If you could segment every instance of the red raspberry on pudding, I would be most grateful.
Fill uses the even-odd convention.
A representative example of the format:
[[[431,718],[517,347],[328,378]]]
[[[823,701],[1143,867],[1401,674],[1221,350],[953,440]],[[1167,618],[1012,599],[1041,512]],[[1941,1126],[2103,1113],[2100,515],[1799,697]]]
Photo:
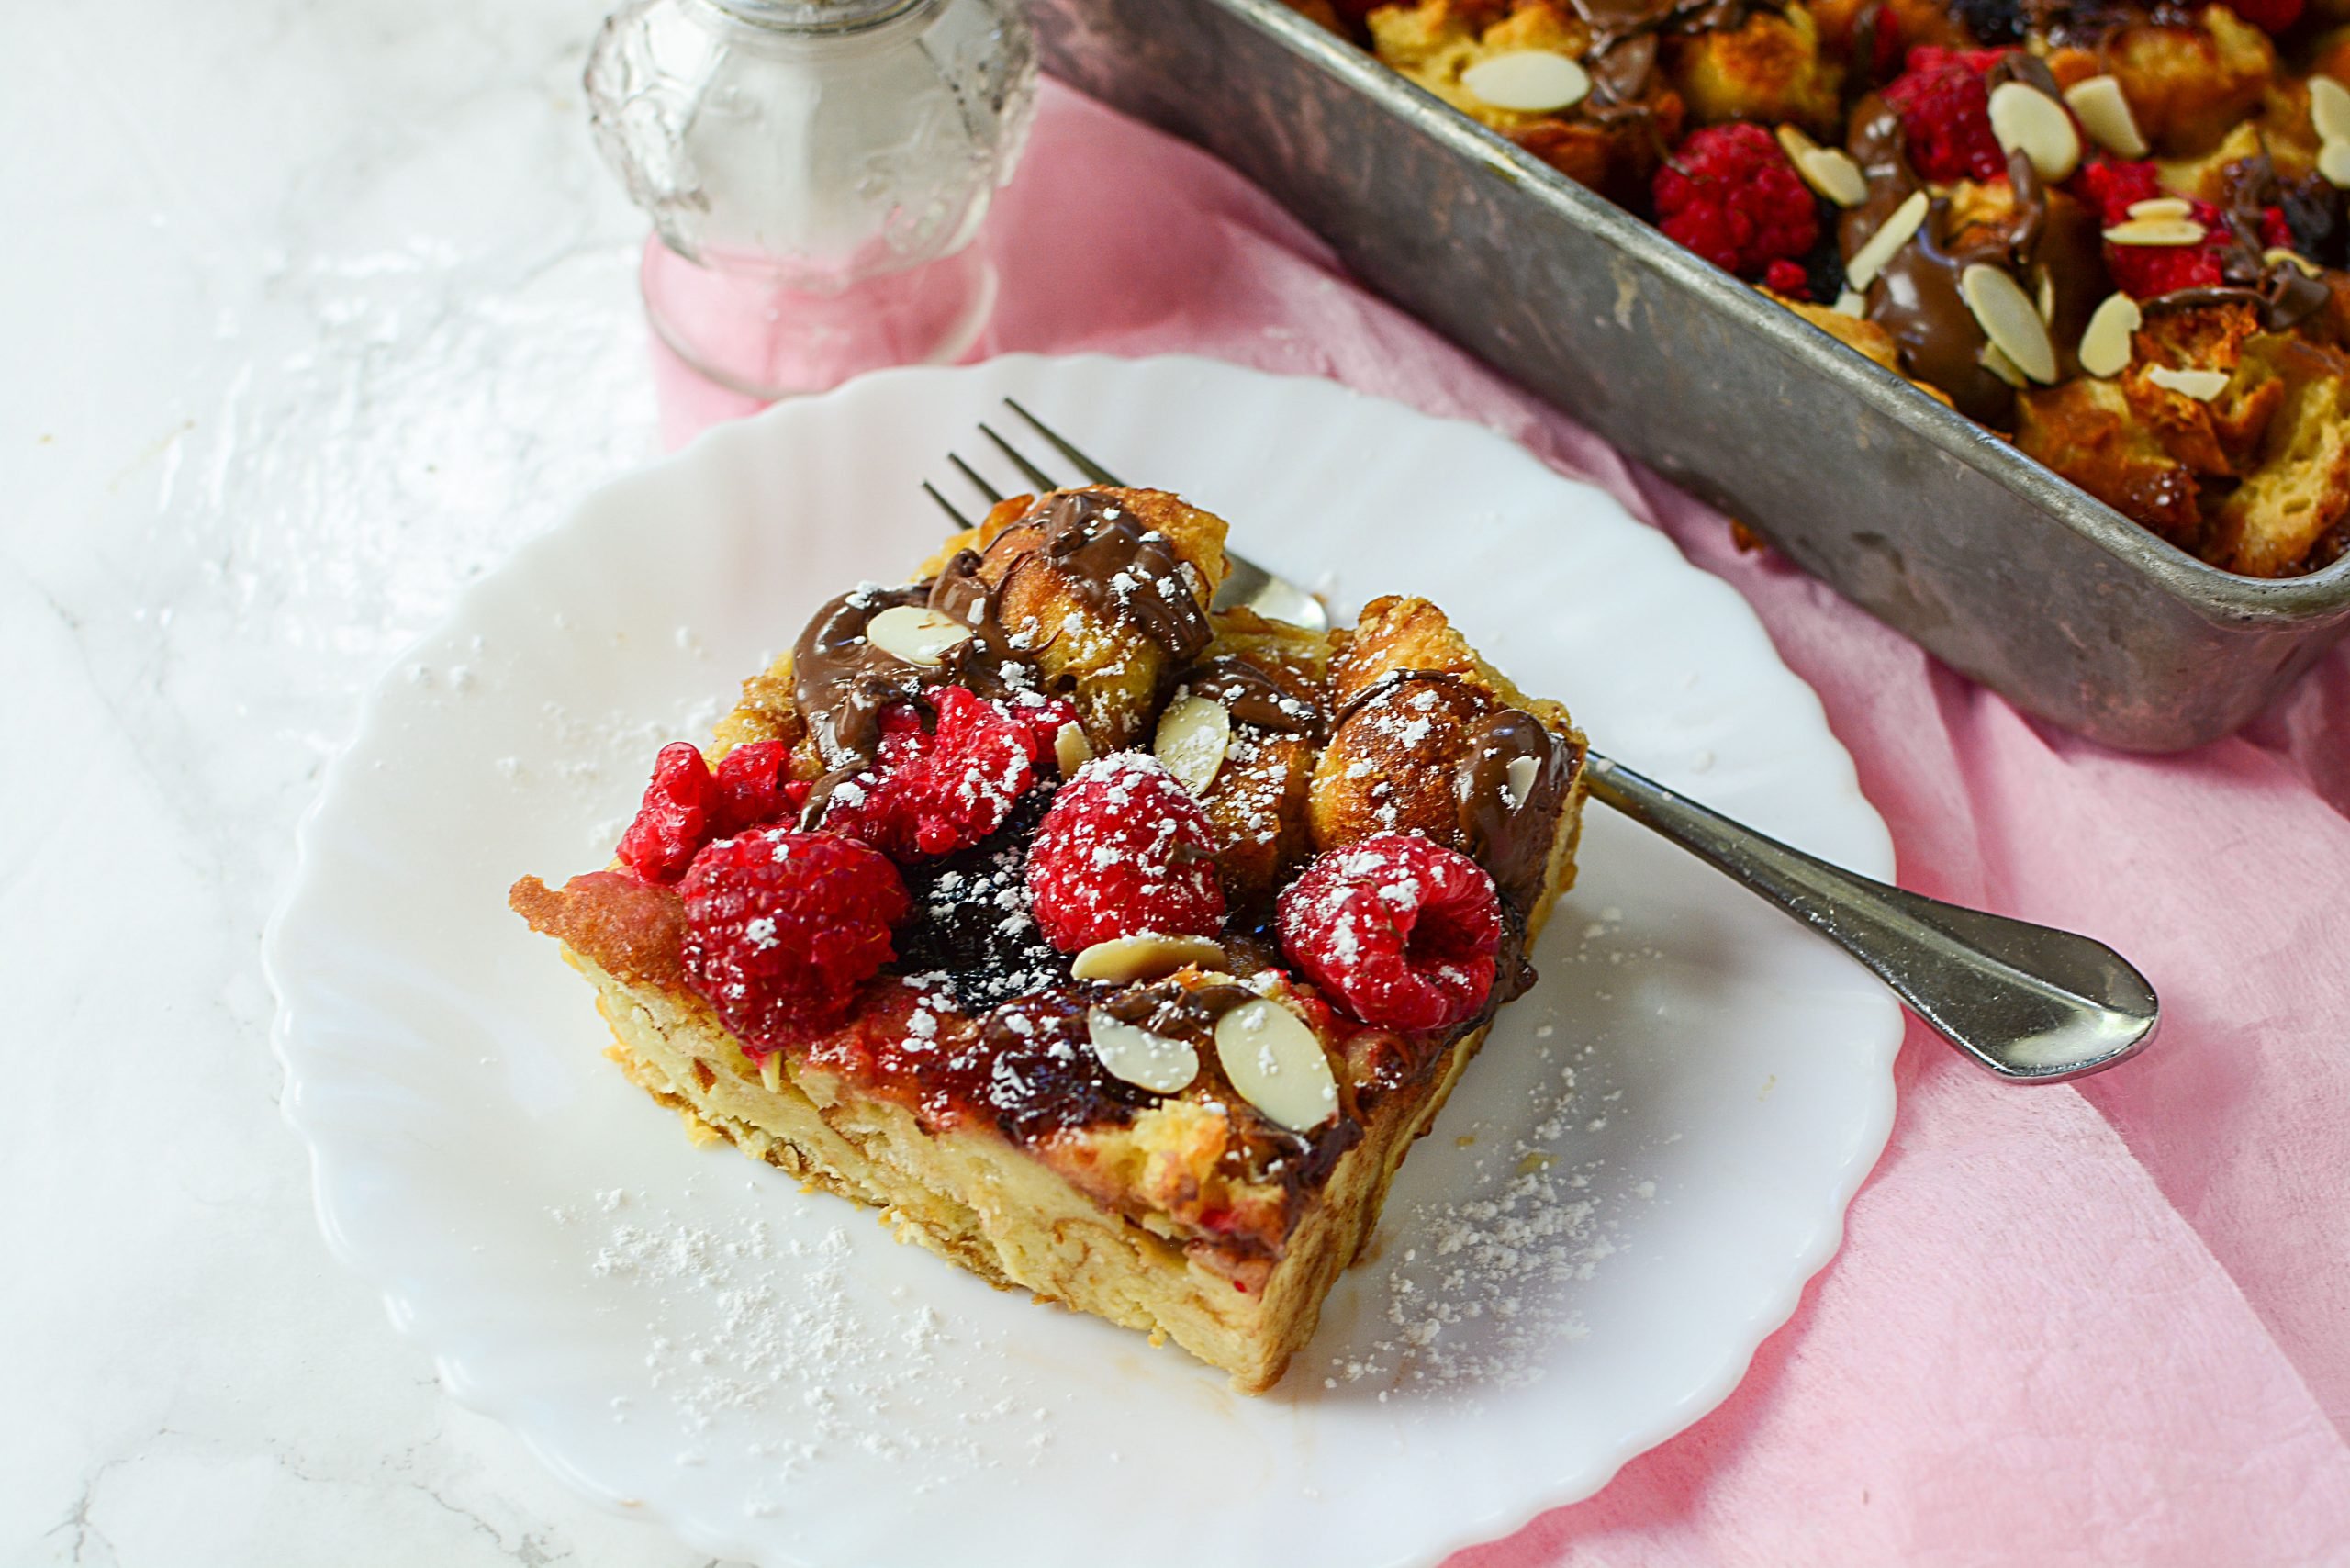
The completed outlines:
[[[824,829],[865,841],[902,863],[947,854],[977,845],[1000,827],[1019,798],[1034,782],[1035,759],[1050,744],[1050,732],[1038,733],[1050,717],[1027,705],[1014,706],[981,699],[962,687],[939,687],[926,694],[936,719],[928,729],[913,704],[894,704],[880,715],[881,738],[874,765],[834,787],[820,822]]]
[[[910,899],[895,865],[877,848],[837,834],[767,827],[711,844],[696,857],[679,886],[688,926],[680,953],[688,982],[747,1045],[760,1053],[829,1034],[851,1018],[862,986],[895,957],[890,929],[911,913]]]
[[[781,742],[746,744],[727,753],[713,772],[698,746],[677,742],[662,748],[636,815],[617,846],[618,857],[646,882],[675,884],[705,844],[798,812],[811,786],[786,777],[790,750]]]
[[[2104,242],[2103,259],[2116,286],[2134,298],[2144,299],[2182,289],[2217,286],[2224,281],[2223,261],[2234,239],[2218,207],[2200,200],[2188,199],[2189,219],[2205,227],[2201,242],[2186,245],[2136,245]],[[2101,227],[2110,229],[2132,220],[2129,209],[2135,203],[2175,196],[2160,183],[2159,172],[2154,162],[2101,157],[2086,164],[2076,177],[2075,188],[2098,213]],[[2271,234],[2284,230],[2286,246],[2292,243],[2280,210],[2271,209],[2263,227]]]
[[[1035,917],[1047,941],[1059,951],[1073,954],[1095,943],[1142,933],[1212,936],[1220,928],[1226,907],[1214,860],[1215,835],[1203,806],[1154,756],[1129,750],[1089,761],[1061,788],[1032,841],[1025,873]]]
[[[1771,132],[1750,122],[1732,122],[1702,129],[1690,134],[1651,182],[1660,229],[1675,241],[1726,270],[1750,279],[1764,276],[1774,262],[1796,262],[1811,250],[1818,235],[1816,200]]]
[[[1297,969],[1365,1024],[1406,1031],[1446,1029],[1476,1016],[1492,990],[1502,928],[1498,893],[1492,877],[1467,856],[1427,839],[1406,834],[1379,834],[1320,855],[1280,898],[1276,915],[1283,951]]]
[[[2008,155],[1998,141],[1989,119],[1986,73],[2005,51],[1995,50],[1956,50],[1923,45],[1909,50],[1904,73],[1880,90],[1886,102],[1901,115],[1909,164],[1921,179],[1940,183],[1965,180],[1989,181],[2006,176]]]
[[[646,882],[676,883],[711,836],[720,796],[699,748],[681,741],[661,749],[636,815],[620,841],[616,852],[621,860]]]

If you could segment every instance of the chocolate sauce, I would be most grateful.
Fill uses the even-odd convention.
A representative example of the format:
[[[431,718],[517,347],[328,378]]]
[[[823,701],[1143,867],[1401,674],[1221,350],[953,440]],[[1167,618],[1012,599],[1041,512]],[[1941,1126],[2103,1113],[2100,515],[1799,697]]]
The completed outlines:
[[[2012,424],[2015,388],[1983,364],[1988,340],[1964,297],[1960,282],[1967,267],[1980,263],[2006,269],[2035,298],[2044,284],[2054,308],[2048,325],[2060,378],[2077,373],[2077,343],[2096,306],[2109,290],[2101,256],[2101,235],[2095,215],[2069,195],[2050,188],[2020,151],[2008,160],[2015,213],[2007,222],[1975,226],[1956,234],[1952,203],[1946,196],[1933,199],[1915,236],[1881,266],[1866,295],[1866,316],[1894,337],[1905,373],[1949,394],[1956,409],[1981,423],[2004,431]],[[1907,161],[1901,115],[1874,93],[1854,109],[1848,148],[1867,179],[1868,197],[1840,220],[1839,248],[1848,263],[1912,194],[1925,187]],[[2045,64],[2020,51],[2009,51],[1988,73],[1994,84],[2013,80],[2055,95]]]
[[[1492,874],[1504,902],[1520,912],[1530,908],[1543,887],[1561,812],[1581,763],[1581,750],[1550,730],[1532,715],[1515,709],[1490,712],[1469,726],[1468,749],[1456,768],[1455,785],[1465,852]],[[1514,787],[1511,765],[1525,757],[1537,761],[1530,785],[1521,793]]]
[[[1102,491],[1071,491],[1054,494],[997,543],[1034,526],[1043,532],[1035,553],[1016,557],[993,587],[985,578],[986,556],[963,550],[931,581],[894,588],[861,588],[832,599],[816,613],[794,645],[796,703],[831,773],[811,794],[807,820],[813,822],[836,783],[870,765],[878,747],[880,711],[896,702],[919,700],[930,687],[953,684],[992,697],[1030,682],[1007,679],[1006,669],[1024,662],[1024,653],[1001,622],[1004,588],[1013,576],[1039,562],[1058,566],[1066,590],[1095,614],[1130,628],[1162,647],[1171,664],[1195,659],[1212,639],[1211,626],[1170,542]],[[867,624],[884,609],[923,604],[970,628],[974,634],[933,666],[914,666],[867,641]]]
[[[1060,492],[1047,498],[1025,521],[1042,526],[1043,537],[1036,554],[1013,563],[1012,574],[1027,568],[1030,561],[1050,561],[1063,567],[1068,591],[1097,614],[1119,622],[1154,643],[1178,666],[1196,658],[1212,641],[1212,628],[1171,543],[1124,507],[1116,497],[1091,490]]]
[[[1241,655],[1222,654],[1183,673],[1178,684],[1192,694],[1221,703],[1237,722],[1277,732],[1302,735],[1318,743],[1324,732],[1324,715],[1318,705],[1286,689],[1266,670]]]
[[[879,712],[889,705],[912,698],[938,678],[940,670],[915,666],[884,651],[866,638],[867,624],[884,609],[927,602],[927,584],[897,588],[861,587],[828,601],[804,629],[794,646],[793,669],[796,703],[826,765],[836,769],[861,767],[872,760],[879,741]]]
[[[1465,749],[1453,776],[1462,850],[1492,874],[1505,904],[1523,915],[1543,886],[1559,815],[1582,761],[1582,749],[1554,734],[1530,712],[1496,706],[1488,695],[1455,674],[1438,670],[1400,668],[1383,673],[1340,707],[1332,722],[1333,735],[1369,702],[1404,685],[1431,682],[1451,686],[1474,699],[1480,712],[1464,723]],[[1539,759],[1533,784],[1521,801],[1510,788],[1509,764],[1525,756]]]

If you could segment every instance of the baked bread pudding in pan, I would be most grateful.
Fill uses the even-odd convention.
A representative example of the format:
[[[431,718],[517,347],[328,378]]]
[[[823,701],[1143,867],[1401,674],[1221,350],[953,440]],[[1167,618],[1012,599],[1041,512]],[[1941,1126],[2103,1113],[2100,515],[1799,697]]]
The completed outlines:
[[[2350,551],[2350,17],[2347,0],[1292,0],[1415,82],[1951,405],[2151,531],[2220,567],[2263,577],[2311,572]]]
[[[864,584],[825,604],[776,666],[752,678],[710,747],[667,746],[613,865],[553,887],[525,876],[509,902],[596,985],[618,1065],[705,1141],[722,1136],[814,1186],[878,1207],[900,1233],[990,1281],[1169,1339],[1261,1393],[1313,1333],[1325,1294],[1367,1241],[1397,1167],[1441,1107],[1499,1009],[1532,983],[1528,947],[1573,873],[1584,745],[1562,706],[1522,694],[1424,599],[1379,599],[1351,629],[1323,633],[1209,606],[1225,572],[1225,522],[1164,492],[1096,487],[1005,500],[900,588]]]

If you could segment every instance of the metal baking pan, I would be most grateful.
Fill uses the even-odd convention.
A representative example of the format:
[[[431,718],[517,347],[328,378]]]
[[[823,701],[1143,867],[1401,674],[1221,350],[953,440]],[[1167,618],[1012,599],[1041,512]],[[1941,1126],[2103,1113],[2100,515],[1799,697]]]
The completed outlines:
[[[2350,627],[2350,558],[2304,578],[2266,581],[2224,573],[2169,545],[1968,421],[1273,0],[1033,0],[1046,67],[1084,91],[1202,145],[1256,180],[1331,242],[1360,278],[1634,455],[1756,530],[1793,560],[1946,661],[2059,725],[2119,748],[2171,752],[2225,735],[2246,721]]]

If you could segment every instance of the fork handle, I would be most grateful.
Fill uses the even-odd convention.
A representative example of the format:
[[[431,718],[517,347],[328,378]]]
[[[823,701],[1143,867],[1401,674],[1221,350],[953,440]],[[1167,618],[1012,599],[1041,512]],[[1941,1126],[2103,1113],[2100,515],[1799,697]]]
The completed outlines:
[[[1587,760],[1587,790],[1600,801],[1694,853],[1840,946],[1878,976],[1936,1031],[1981,1065],[2009,1081],[2054,1082],[2101,1070],[2134,1054],[2152,1038],[2159,1018],[2159,1001],[2144,977],[2109,946],[2085,936],[1935,901],[1849,872],[1743,826],[1595,752]]]

